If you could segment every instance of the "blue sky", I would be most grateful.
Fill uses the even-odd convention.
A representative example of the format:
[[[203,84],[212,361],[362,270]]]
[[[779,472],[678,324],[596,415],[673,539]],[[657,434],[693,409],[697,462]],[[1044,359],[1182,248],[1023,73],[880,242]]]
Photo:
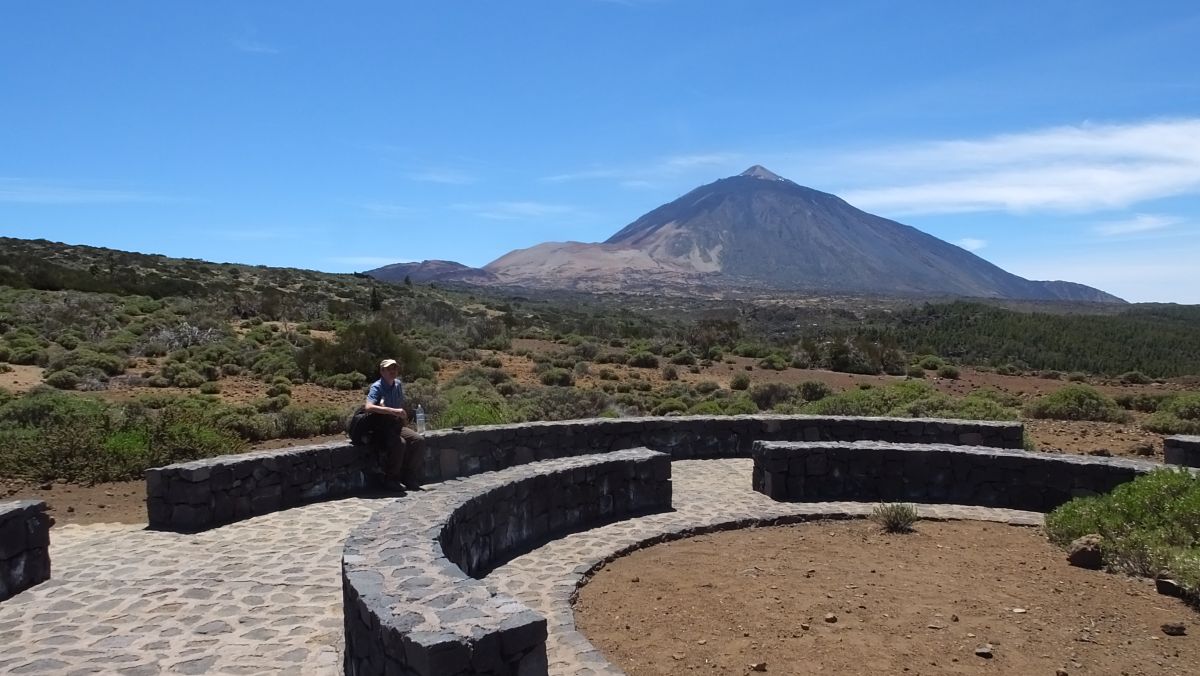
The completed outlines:
[[[480,266],[511,250],[547,241],[601,241],[645,212],[700,185],[760,163],[798,183],[839,195],[858,207],[918,227],[1028,278],[1082,281],[1132,300],[1200,303],[1200,7],[1190,2],[799,2],[779,0],[546,0],[539,2],[207,2],[0,2],[0,234],[214,260],[344,271],[369,269],[390,262],[439,258]]]

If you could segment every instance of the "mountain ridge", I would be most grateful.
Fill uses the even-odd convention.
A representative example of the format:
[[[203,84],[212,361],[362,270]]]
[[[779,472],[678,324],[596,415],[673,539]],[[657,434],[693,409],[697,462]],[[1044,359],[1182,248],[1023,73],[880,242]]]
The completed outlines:
[[[505,254],[481,268],[456,270],[444,279],[501,285],[603,291],[625,290],[651,292],[668,287],[685,290],[689,287],[802,291],[918,296],[949,296],[1124,303],[1121,298],[1075,282],[1028,280],[1008,272],[970,252],[909,226],[858,209],[835,195],[800,185],[756,164],[744,172],[703,185],[644,214],[600,243],[547,242]]]

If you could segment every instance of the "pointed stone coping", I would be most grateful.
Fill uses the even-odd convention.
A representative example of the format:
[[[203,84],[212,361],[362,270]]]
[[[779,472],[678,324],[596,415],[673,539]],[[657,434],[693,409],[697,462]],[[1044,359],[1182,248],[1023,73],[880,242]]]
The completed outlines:
[[[345,670],[347,674],[401,673],[452,676],[471,674],[546,674],[546,619],[511,597],[491,594],[476,576],[555,537],[636,516],[667,510],[671,505],[670,456],[642,448],[535,463],[441,484],[434,490],[407,497],[383,509],[351,534],[345,545],[342,568],[346,630]]]
[[[7,599],[33,586],[49,579],[51,571],[49,553],[49,531],[53,520],[47,513],[47,503],[38,500],[0,502],[0,601]]]
[[[1029,452],[1019,450],[936,444],[907,444],[861,441],[857,442],[759,442],[754,445],[753,489],[776,500],[806,502],[847,501],[878,502],[896,501],[958,504],[1046,512],[1076,497],[1101,494],[1162,466],[1151,461]]]

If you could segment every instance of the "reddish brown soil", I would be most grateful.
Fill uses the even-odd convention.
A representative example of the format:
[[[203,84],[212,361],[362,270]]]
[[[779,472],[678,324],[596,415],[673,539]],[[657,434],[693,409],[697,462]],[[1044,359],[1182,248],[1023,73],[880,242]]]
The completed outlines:
[[[1191,674],[1200,673],[1200,627],[1196,613],[1178,600],[1156,595],[1152,582],[1070,567],[1039,530],[973,522],[920,522],[914,535],[887,535],[868,521],[818,523],[713,534],[652,547],[608,564],[582,590],[575,610],[578,627],[606,656],[632,676],[758,673],[749,666],[760,663],[768,674],[1040,674]],[[1184,622],[1189,634],[1175,638],[1162,633],[1162,623]],[[984,644],[991,644],[991,658],[974,654]]]

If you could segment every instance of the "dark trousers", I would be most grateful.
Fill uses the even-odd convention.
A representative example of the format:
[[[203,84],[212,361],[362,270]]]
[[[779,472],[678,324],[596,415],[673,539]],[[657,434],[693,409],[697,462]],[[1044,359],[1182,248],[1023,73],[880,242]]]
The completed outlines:
[[[413,428],[406,426],[397,418],[380,416],[375,432],[376,437],[380,442],[379,446],[383,452],[383,469],[388,480],[406,482],[406,478],[412,471],[414,465],[422,455],[424,440]]]

